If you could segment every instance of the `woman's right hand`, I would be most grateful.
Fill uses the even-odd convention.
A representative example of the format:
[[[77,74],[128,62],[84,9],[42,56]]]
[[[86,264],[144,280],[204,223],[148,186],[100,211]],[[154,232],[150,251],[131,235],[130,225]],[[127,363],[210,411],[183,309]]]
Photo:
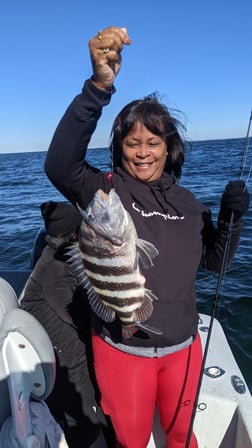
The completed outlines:
[[[121,67],[122,58],[121,57],[121,53],[124,45],[130,45],[131,41],[127,34],[127,29],[113,26],[110,26],[98,32],[96,36],[89,40],[89,48],[93,71],[93,83],[99,88],[105,90],[109,90],[112,86],[117,75]]]

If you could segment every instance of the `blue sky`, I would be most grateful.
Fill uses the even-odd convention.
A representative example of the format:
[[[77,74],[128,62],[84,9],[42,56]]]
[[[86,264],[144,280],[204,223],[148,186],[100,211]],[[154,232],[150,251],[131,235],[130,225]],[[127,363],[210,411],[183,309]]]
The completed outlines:
[[[252,103],[251,87],[252,73],[252,24],[252,0],[152,0],[103,1],[69,0],[9,0],[0,4],[0,51],[1,69],[0,96],[1,100],[0,115],[0,152],[38,151],[47,149],[56,126],[69,103],[80,90],[85,79],[91,75],[91,67],[87,45],[88,39],[107,26],[112,25],[127,27],[133,44],[123,50],[123,66],[115,84],[117,91],[111,103],[104,111],[90,145],[96,147],[107,146],[110,129],[114,117],[125,104],[134,99],[155,91],[159,92],[168,106],[181,110],[187,128],[186,139],[197,140],[245,137]]]

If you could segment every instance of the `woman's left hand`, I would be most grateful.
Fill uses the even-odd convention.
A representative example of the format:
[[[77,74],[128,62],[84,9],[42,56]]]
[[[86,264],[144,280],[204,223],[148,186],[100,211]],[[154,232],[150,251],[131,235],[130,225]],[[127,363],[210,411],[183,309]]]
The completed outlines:
[[[240,180],[231,181],[227,184],[221,200],[221,207],[220,214],[223,220],[229,221],[232,211],[234,214],[234,219],[236,220],[241,218],[248,210],[250,202],[250,195],[247,189],[244,181]]]

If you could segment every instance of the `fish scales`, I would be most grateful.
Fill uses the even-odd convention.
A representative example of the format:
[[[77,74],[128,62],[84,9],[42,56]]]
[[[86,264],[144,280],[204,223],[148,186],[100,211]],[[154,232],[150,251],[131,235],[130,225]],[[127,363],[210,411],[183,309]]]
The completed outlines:
[[[161,334],[160,330],[151,327],[144,323],[151,315],[153,311],[153,301],[158,299],[150,290],[145,288],[145,278],[140,270],[141,263],[145,268],[153,266],[153,259],[158,255],[158,251],[152,243],[139,239],[131,217],[124,207],[117,193],[113,189],[107,194],[99,189],[85,211],[78,207],[83,217],[79,237],[79,244],[75,244],[69,252],[70,257],[69,261],[79,277],[83,286],[87,291],[91,308],[100,318],[107,322],[111,322],[118,317],[121,323],[123,338],[129,338],[139,330]]]

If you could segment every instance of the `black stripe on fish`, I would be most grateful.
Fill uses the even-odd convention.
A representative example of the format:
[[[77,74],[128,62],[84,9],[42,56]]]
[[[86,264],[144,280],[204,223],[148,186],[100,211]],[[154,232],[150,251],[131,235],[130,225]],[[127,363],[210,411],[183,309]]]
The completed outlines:
[[[144,297],[133,297],[125,299],[123,299],[119,297],[112,297],[108,295],[99,294],[99,292],[95,291],[96,295],[104,302],[108,304],[113,308],[121,308],[121,309],[132,306],[138,304],[139,307],[142,306],[143,300],[144,302]]]
[[[95,274],[99,274],[108,276],[115,275],[125,275],[130,274],[133,272],[131,267],[123,266],[122,265],[118,266],[113,266],[113,270],[112,272],[111,266],[102,264],[99,264],[95,262],[95,257],[93,257],[94,261],[92,262],[82,257],[82,261],[85,269],[94,273]]]
[[[94,287],[101,290],[105,290],[109,292],[110,291],[114,292],[119,290],[120,292],[123,291],[136,290],[143,289],[143,286],[136,282],[127,282],[127,278],[126,277],[125,282],[120,282],[120,284],[119,285],[116,278],[113,279],[111,276],[111,281],[108,281],[100,280],[96,278],[92,277],[90,280],[93,286]]]
[[[95,255],[98,259],[101,258],[106,257],[110,258],[111,254],[111,249],[104,246],[99,245],[95,246],[93,241],[94,237],[92,233],[90,233],[89,229],[87,226],[87,231],[83,233],[85,233],[85,237],[81,239],[81,234],[80,237],[79,242],[81,251],[85,254],[89,255]],[[122,252],[120,247],[120,251],[113,251],[113,258],[115,258],[120,257]]]
[[[106,258],[111,258],[111,253],[103,248],[98,248],[100,249],[99,251],[94,249],[95,248],[88,244],[84,244],[82,243],[84,242],[80,243],[80,248],[83,254],[90,256],[93,256],[99,260],[99,259]],[[114,253],[112,258],[120,258],[121,256],[122,255],[118,252],[119,253]]]

